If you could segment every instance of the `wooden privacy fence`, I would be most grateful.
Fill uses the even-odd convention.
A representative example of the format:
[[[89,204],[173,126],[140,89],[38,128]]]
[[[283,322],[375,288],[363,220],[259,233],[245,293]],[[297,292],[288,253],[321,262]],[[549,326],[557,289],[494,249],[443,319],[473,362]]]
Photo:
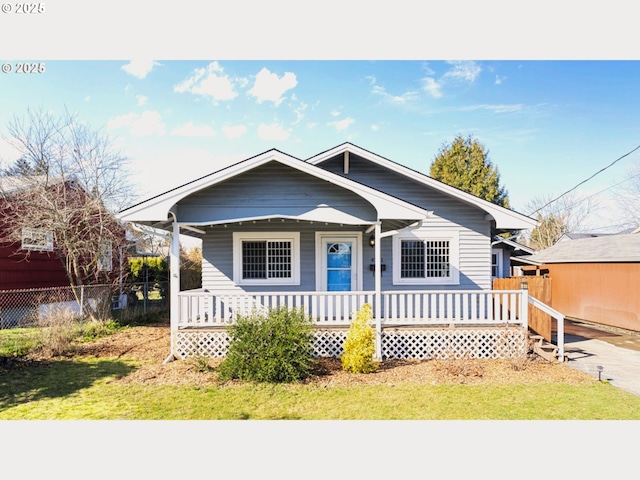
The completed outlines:
[[[522,277],[497,278],[493,280],[493,290],[510,290],[521,289],[523,282],[527,284],[529,295],[534,297],[547,305],[552,306],[551,287],[551,278],[536,276],[520,276]],[[548,314],[530,304],[528,308],[529,328],[539,335],[543,336],[546,341],[551,342],[552,338],[552,317]]]

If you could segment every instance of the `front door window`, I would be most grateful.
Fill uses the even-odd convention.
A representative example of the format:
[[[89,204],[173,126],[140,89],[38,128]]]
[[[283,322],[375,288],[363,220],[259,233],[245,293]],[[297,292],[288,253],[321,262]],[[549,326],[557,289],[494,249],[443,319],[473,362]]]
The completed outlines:
[[[351,242],[338,242],[334,243],[327,243],[327,291],[350,291],[352,282],[352,253],[353,247]]]

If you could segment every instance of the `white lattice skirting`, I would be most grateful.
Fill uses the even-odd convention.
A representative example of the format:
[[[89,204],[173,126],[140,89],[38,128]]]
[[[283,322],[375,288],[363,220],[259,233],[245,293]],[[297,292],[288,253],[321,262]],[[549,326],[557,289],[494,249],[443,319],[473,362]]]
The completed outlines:
[[[495,359],[521,357],[527,355],[527,331],[522,327],[509,327],[507,328],[453,328],[431,329],[384,329],[382,335],[382,359],[408,359],[486,358]],[[206,331],[181,330],[173,332],[175,343],[175,355],[182,359],[199,355],[216,358],[225,356],[229,343],[228,335],[224,330]],[[319,329],[315,331],[314,356],[339,358],[343,352],[343,346],[348,330],[329,329],[325,330]]]

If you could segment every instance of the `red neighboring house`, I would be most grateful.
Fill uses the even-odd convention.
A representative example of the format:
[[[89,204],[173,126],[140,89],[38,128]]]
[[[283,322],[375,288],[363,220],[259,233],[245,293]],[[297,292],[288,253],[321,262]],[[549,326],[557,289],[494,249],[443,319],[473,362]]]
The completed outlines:
[[[14,243],[0,243],[0,290],[32,289],[69,286],[70,282],[65,269],[64,260],[55,245],[50,233],[36,229],[25,229],[21,232],[22,241]],[[20,188],[20,179],[15,177],[6,177],[2,179],[5,192]],[[2,189],[0,189],[0,229],[10,228],[1,220],[7,215],[8,203],[6,199],[2,197]],[[110,267],[103,269],[112,271],[116,276],[117,262],[116,257],[119,245],[112,245],[109,257]],[[121,244],[125,244],[125,231],[114,218],[113,228],[122,229],[122,239]],[[8,183],[13,188],[5,188]],[[0,231],[0,238],[4,237]]]
[[[0,246],[0,290],[9,290],[69,286],[69,281],[63,263],[55,252],[44,252],[23,250],[20,245]]]

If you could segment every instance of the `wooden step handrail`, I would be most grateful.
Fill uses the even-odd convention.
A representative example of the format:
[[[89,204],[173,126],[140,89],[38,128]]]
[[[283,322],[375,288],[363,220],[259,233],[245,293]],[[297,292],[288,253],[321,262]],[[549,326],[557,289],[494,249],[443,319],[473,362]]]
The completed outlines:
[[[558,354],[558,361],[563,363],[565,358],[564,349],[564,324],[565,316],[561,313],[531,295],[528,295],[528,302],[535,307],[551,316],[557,320],[557,332]]]

